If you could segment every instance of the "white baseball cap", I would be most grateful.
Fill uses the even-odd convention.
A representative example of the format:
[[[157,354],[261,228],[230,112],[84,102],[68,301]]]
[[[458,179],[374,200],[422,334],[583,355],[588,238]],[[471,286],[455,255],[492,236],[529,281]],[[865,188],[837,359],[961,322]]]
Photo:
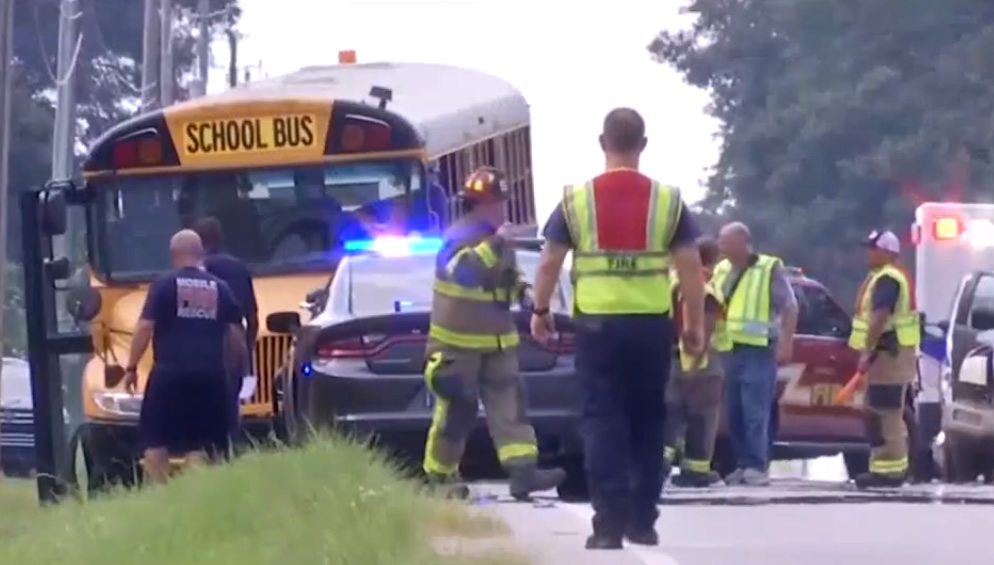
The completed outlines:
[[[898,238],[892,231],[883,231],[873,230],[863,242],[863,246],[882,250],[897,254],[900,254],[900,243]]]

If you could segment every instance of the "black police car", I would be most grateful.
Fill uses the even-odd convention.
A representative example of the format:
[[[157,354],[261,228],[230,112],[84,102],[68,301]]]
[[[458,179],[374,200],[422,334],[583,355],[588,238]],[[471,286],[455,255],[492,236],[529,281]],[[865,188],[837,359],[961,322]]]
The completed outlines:
[[[418,465],[433,412],[433,398],[426,387],[422,371],[429,322],[435,266],[434,248],[425,241],[400,239],[342,259],[326,287],[310,293],[302,308],[311,312],[311,320],[302,323],[297,312],[276,312],[267,318],[267,328],[274,333],[294,333],[295,339],[293,355],[277,379],[278,420],[291,440],[302,438],[305,429],[332,426],[376,438],[380,444]],[[528,415],[536,429],[541,454],[562,464],[579,465],[579,446],[576,436],[576,400],[568,281],[564,275],[551,305],[558,333],[551,345],[543,346],[529,338],[529,313],[513,307],[522,341],[518,351],[520,370],[528,391]],[[481,409],[477,428],[470,440],[462,469],[466,474],[487,474],[497,466]],[[539,254],[533,249],[517,249],[518,263],[527,281],[533,280]]]

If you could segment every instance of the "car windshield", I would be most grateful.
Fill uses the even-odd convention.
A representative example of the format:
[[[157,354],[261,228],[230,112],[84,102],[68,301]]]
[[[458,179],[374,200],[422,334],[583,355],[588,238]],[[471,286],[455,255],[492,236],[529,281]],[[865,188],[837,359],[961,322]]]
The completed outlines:
[[[102,231],[94,263],[100,272],[119,279],[158,273],[169,269],[168,241],[172,234],[204,216],[212,216],[221,223],[225,251],[246,262],[257,273],[288,271],[304,266],[325,267],[337,259],[342,240],[368,237],[372,225],[402,221],[405,214],[418,215],[425,200],[423,169],[420,161],[405,159],[296,167],[195,172],[165,175],[122,176],[94,181],[100,203],[93,219]],[[408,208],[404,196],[409,189],[414,199]]]
[[[408,257],[384,259],[376,258],[358,258],[351,263],[352,314],[360,316],[365,316],[394,313],[395,303],[399,302],[402,310],[426,310],[430,308],[433,291],[435,255],[420,254]],[[524,279],[529,285],[533,283],[538,263],[538,254],[531,251],[517,251],[517,260]]]

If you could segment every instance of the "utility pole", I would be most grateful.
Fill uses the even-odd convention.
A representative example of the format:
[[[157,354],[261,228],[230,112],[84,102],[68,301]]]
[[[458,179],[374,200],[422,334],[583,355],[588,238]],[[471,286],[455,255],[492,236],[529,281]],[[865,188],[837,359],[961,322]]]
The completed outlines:
[[[56,80],[56,98],[55,117],[52,144],[52,158],[51,179],[56,180],[67,180],[73,178],[76,134],[75,80],[82,39],[78,31],[78,23],[82,14],[79,5],[79,0],[61,0],[60,9]],[[55,238],[52,245],[57,256],[66,256],[72,265],[78,265],[76,238],[78,234],[78,218],[74,218],[74,214],[70,213],[67,222],[67,229],[65,235]],[[60,309],[60,318],[64,309]]]
[[[175,79],[174,74],[172,42],[172,27],[174,16],[172,0],[160,0],[160,19],[161,29],[160,36],[161,46],[160,73],[161,103],[163,107],[171,105],[174,100],[174,85]]]
[[[197,56],[199,72],[198,74],[199,82],[197,95],[202,96],[206,94],[207,89],[210,65],[210,7],[209,0],[198,0],[197,10],[198,26],[197,51]]]
[[[7,221],[9,185],[9,172],[8,168],[10,143],[11,83],[13,52],[13,25],[15,0],[0,0],[0,254],[0,297],[3,301],[0,305],[0,344],[3,344],[3,307],[6,303],[6,271]],[[0,381],[2,381],[2,363],[0,363]]]
[[[145,112],[155,109],[160,105],[160,90],[158,84],[160,42],[159,38],[160,32],[160,22],[158,16],[158,0],[144,0],[143,47],[141,98],[141,111]]]
[[[238,46],[239,38],[237,33],[234,29],[228,28],[226,34],[228,39],[229,49],[228,86],[234,88],[238,83],[238,60],[237,56],[238,52]]]

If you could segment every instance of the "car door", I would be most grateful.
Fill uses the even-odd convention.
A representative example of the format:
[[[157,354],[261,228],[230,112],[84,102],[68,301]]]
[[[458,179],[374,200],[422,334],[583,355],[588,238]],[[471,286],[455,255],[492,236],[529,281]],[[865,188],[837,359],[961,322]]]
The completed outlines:
[[[863,426],[859,395],[844,406],[836,404],[835,396],[856,370],[858,354],[847,346],[851,327],[850,316],[821,285],[813,284],[797,284],[794,288],[798,301],[799,315],[792,362],[779,370],[783,391],[780,398],[780,426],[778,437],[781,441],[804,441],[849,440],[862,437]]]
[[[987,394],[987,387],[959,381],[956,377],[964,359],[969,352],[978,345],[977,336],[982,332],[994,329],[994,272],[975,272],[964,279],[957,296],[950,316],[947,348],[949,352],[949,362],[951,366],[951,391],[953,399],[980,400]]]

